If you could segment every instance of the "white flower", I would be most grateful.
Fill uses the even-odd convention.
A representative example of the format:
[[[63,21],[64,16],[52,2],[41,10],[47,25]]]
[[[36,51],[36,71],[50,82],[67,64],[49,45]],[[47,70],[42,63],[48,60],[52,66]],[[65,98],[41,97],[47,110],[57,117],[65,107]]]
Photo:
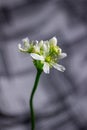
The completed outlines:
[[[38,60],[44,61],[44,57],[34,53],[32,53],[30,54],[33,59]]]
[[[27,49],[31,47],[30,46],[29,40],[26,36],[26,38],[22,40],[23,44],[24,44],[24,48],[23,49],[21,44],[18,44],[18,47],[21,52],[25,52],[29,50]]]
[[[41,40],[40,42],[36,41],[35,44],[32,44],[32,42],[29,43],[29,40],[27,38],[22,40],[24,44],[24,50],[21,46],[21,44],[18,45],[20,51],[28,53],[30,53],[31,58],[32,57],[34,64],[35,65],[37,69],[41,69],[42,70],[46,73],[48,74],[50,72],[50,68],[54,67],[56,69],[63,72],[65,71],[65,67],[61,65],[57,64],[57,60],[58,62],[59,60],[64,58],[68,55],[66,53],[62,53],[62,51],[60,47],[58,46],[57,45],[57,41],[56,37],[54,37],[48,41],[45,41]]]
[[[55,46],[57,45],[57,41],[56,37],[53,37],[53,38],[49,40],[49,43]]]
[[[56,63],[50,63],[52,62],[49,63],[45,61],[45,57],[43,56],[41,56],[37,54],[32,53],[30,54],[34,60],[38,60],[42,61],[44,65],[43,66],[43,70],[45,73],[49,73],[50,71],[50,66],[52,66],[56,69],[63,72],[65,71],[65,67]],[[64,56],[65,58],[65,54],[64,52]]]

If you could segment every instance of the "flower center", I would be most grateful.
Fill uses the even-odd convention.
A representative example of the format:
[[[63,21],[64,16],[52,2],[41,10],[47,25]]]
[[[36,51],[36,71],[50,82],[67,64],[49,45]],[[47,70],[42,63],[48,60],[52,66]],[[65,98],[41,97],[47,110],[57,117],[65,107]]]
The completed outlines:
[[[50,63],[52,60],[51,56],[47,56],[45,59],[46,62]]]

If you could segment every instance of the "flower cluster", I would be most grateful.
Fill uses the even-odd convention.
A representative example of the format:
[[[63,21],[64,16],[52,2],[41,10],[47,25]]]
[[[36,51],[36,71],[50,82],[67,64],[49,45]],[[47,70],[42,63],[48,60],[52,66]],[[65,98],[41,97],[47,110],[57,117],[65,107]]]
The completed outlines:
[[[53,37],[52,39],[45,41],[42,40],[38,42],[39,41],[29,41],[29,39],[27,38],[23,39],[22,41],[24,45],[23,49],[20,43],[18,46],[18,47],[20,51],[25,53],[29,53],[32,58],[33,58],[33,62],[37,69],[43,70],[45,73],[49,73],[50,72],[50,68],[54,67],[56,69],[60,71],[64,72],[65,68],[64,66],[57,64],[58,61],[63,58],[67,56],[67,54],[66,53],[62,53],[62,51],[60,47],[58,46],[57,45],[57,41],[56,37]]]

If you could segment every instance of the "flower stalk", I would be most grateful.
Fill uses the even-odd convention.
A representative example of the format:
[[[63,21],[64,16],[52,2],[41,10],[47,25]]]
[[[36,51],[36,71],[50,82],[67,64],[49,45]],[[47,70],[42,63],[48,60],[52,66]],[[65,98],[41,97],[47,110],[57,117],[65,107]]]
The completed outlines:
[[[29,104],[30,102],[30,107],[31,121],[31,130],[35,130],[35,117],[33,105],[33,101],[34,95],[36,91],[38,84],[42,71],[42,70],[37,69],[37,72],[34,84],[31,94]]]
[[[66,53],[62,52],[62,50],[57,44],[57,39],[58,38],[54,37],[50,39],[45,41],[41,40],[42,41],[31,41],[27,38],[26,38],[22,40],[23,45],[23,49],[21,44],[18,44],[18,47],[20,51],[21,52],[30,54],[30,55],[32,58],[34,64],[37,70],[36,78],[34,84],[31,94],[29,103],[30,105],[31,122],[31,130],[35,130],[35,118],[33,105],[33,101],[34,95],[36,91],[40,77],[41,73],[44,72],[47,74],[51,73],[50,72],[50,69],[53,67],[59,71],[63,72],[65,71],[65,67],[57,63],[58,61],[59,63],[59,60],[64,58],[68,55]]]

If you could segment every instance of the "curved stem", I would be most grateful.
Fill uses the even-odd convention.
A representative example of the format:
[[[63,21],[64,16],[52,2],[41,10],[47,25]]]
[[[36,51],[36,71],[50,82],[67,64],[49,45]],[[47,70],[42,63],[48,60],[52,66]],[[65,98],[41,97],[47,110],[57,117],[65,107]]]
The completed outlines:
[[[31,130],[34,130],[35,128],[35,118],[33,106],[33,100],[35,92],[37,88],[40,77],[40,76],[42,72],[42,70],[37,70],[37,72],[34,84],[31,94],[30,99],[30,107],[31,121]]]

